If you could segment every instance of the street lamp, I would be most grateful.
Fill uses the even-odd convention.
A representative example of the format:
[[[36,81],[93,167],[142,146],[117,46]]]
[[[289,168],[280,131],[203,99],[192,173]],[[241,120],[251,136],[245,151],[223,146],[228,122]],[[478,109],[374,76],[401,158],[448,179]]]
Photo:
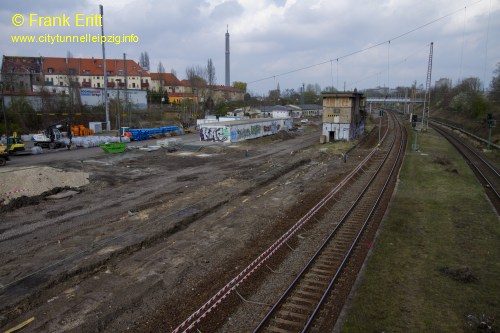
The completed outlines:
[[[119,140],[121,143],[121,136],[120,129],[121,131],[121,126],[120,117],[121,119],[120,112],[120,87],[121,79],[116,79],[115,82],[117,82],[118,87],[117,88],[117,126],[118,130]]]

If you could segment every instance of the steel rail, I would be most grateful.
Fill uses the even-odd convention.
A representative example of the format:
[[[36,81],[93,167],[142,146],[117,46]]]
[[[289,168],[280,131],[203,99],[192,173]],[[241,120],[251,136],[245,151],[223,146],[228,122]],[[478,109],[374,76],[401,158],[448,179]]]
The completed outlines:
[[[238,286],[246,280],[261,266],[267,261],[305,224],[322,208],[330,201],[333,196],[339,192],[355,175],[359,173],[377,151],[379,151],[379,147],[377,146],[337,185],[284,234],[245,268],[235,277],[223,287],[203,305],[199,309],[194,312],[178,326],[171,333],[190,332],[233,292]],[[389,133],[389,125],[386,130],[380,142],[385,141]]]
[[[488,161],[479,154],[471,147],[466,143],[460,140],[453,135],[435,125],[432,125],[433,128],[450,142],[470,163],[474,169],[483,179],[489,186],[489,187],[495,194],[498,200],[500,197],[499,190],[495,184],[494,184],[492,179],[481,170],[481,165],[486,166],[488,171],[493,172],[493,176],[500,177],[500,173],[496,169],[495,167],[491,165],[489,161]],[[478,159],[483,164],[478,165],[466,154],[469,153],[474,157]],[[461,147],[467,149],[465,151]]]
[[[388,176],[377,198],[362,227],[344,259],[337,271],[335,275],[328,286],[318,304],[311,315],[302,332],[306,332],[309,328],[320,309],[329,294],[335,283],[336,283],[341,272],[344,268],[356,245],[358,244],[359,240],[369,221],[372,217],[376,209],[379,205],[382,198],[399,163],[401,156],[404,151],[404,147],[406,140],[401,140],[397,156]],[[397,122],[399,126],[401,133],[403,133],[403,129],[400,123]]]
[[[366,193],[384,165],[385,161],[389,158],[391,150],[396,141],[396,135],[387,153],[377,169],[349,209],[343,216],[340,221],[335,227],[316,252],[297,275],[266,315],[261,321],[255,329],[254,333],[261,331],[284,300],[290,293],[313,263],[338,231],[344,224],[347,219],[356,207],[361,199]],[[336,273],[329,285],[327,290],[321,299],[322,303],[325,297],[325,296],[334,284],[346,262],[365,227],[375,208],[373,207],[367,219],[364,223],[355,240],[348,251]],[[396,161],[391,170],[391,174],[383,187],[386,187],[396,165],[401,153],[403,143],[401,143]],[[318,305],[309,319],[306,325],[310,325],[320,305]],[[376,205],[378,205],[379,199],[377,199]],[[380,199],[382,194],[378,195]]]

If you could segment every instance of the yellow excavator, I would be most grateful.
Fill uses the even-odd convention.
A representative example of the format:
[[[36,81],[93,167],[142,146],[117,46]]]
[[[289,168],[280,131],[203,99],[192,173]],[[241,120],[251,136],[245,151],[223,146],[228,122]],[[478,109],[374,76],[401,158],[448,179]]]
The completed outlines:
[[[6,151],[5,151],[4,147],[7,147],[3,145],[0,145],[0,166],[4,166],[9,159],[9,153]]]
[[[15,133],[14,131],[13,136],[7,138],[7,144],[0,144],[0,150],[1,150],[12,155],[26,151],[25,150],[25,146],[23,140],[19,137],[18,137],[16,131]]]

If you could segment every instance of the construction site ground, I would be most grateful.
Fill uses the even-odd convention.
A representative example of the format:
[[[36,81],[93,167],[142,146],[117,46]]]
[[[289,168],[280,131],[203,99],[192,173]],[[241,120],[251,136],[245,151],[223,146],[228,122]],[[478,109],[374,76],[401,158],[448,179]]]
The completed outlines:
[[[161,149],[150,152],[130,150],[123,154],[107,155],[97,148],[82,149],[15,158],[1,170],[0,195],[4,200],[0,210],[0,332],[33,318],[22,332],[104,331],[109,332],[137,331],[152,332],[172,330],[249,263],[301,217],[339,181],[378,141],[378,131],[373,131],[360,141],[320,144],[321,122],[312,122],[300,130],[238,143],[199,142],[195,134],[178,137],[183,142],[176,151]],[[341,155],[353,147],[345,162]]]

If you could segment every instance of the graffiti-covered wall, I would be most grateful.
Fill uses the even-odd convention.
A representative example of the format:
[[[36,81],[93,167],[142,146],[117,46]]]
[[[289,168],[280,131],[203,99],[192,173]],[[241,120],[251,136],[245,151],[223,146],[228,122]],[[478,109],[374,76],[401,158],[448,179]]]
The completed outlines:
[[[209,123],[201,125],[199,131],[201,141],[233,142],[237,142],[269,135],[275,134],[281,130],[288,130],[293,126],[293,122],[291,118],[287,118],[283,119],[260,119],[239,121],[235,121],[220,123]]]

